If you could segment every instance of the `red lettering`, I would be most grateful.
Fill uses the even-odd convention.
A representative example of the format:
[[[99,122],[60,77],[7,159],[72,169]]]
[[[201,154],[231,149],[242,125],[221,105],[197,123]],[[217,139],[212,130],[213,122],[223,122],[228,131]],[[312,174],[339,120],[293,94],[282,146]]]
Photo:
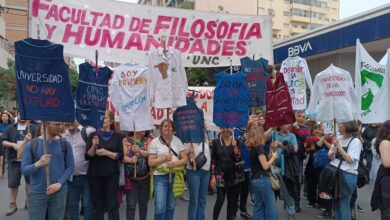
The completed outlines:
[[[202,39],[195,39],[193,43],[190,51],[188,52],[191,54],[196,53],[194,52],[199,52],[201,54],[205,54],[205,49],[204,51]]]
[[[219,42],[215,40],[209,40],[207,46],[207,54],[211,56],[214,55],[218,55],[219,51],[220,51],[221,47]]]
[[[251,38],[252,37],[254,37],[258,39],[262,38],[261,30],[260,25],[259,23],[254,23],[250,28],[247,35],[246,35],[245,39],[247,40]]]
[[[152,21],[151,19],[143,19],[139,30],[139,33],[143,33],[145,34],[149,33],[148,27],[149,28]]]
[[[83,36],[85,27],[83,26],[78,26],[77,31],[72,32],[72,24],[67,24],[65,28],[65,29],[62,41],[63,43],[67,43],[71,37],[75,37],[74,44],[80,44],[81,41]]]
[[[124,26],[124,22],[125,20],[123,16],[121,15],[116,15],[115,14],[113,23],[112,28],[115,29],[120,29]]]
[[[247,51],[246,52],[246,47],[247,45],[245,41],[239,41],[237,42],[237,46],[236,55],[239,56],[245,56],[245,55]]]
[[[64,6],[60,8],[59,11],[59,17],[60,21],[66,23],[70,21],[70,15],[71,11],[70,8],[69,8],[65,6]],[[65,16],[65,12],[68,16],[66,18]]]
[[[187,19],[186,18],[182,18],[180,24],[178,34],[178,36],[185,37],[189,37],[190,35],[189,33],[185,32],[185,27]]]
[[[136,17],[132,17],[129,27],[129,31],[133,31],[135,32],[139,30],[141,22],[141,19],[140,19]]]
[[[196,19],[191,26],[191,35],[195,38],[199,38],[203,35],[205,28],[205,23],[203,19]]]
[[[111,21],[110,14],[106,14],[103,18],[102,22],[100,23],[99,27],[103,27],[102,28],[105,26],[110,29],[111,29]]]
[[[47,36],[48,39],[51,39],[53,33],[56,28],[56,26],[55,25],[51,26],[49,24],[45,24],[45,26],[47,30],[48,35]]]
[[[116,38],[112,39],[111,34],[109,30],[104,29],[102,34],[102,38],[101,42],[100,47],[106,47],[107,43],[109,48],[115,48],[120,49],[122,48],[125,34],[124,32],[118,32],[115,37]]]
[[[233,55],[234,43],[236,42],[232,41],[225,41],[223,42],[222,51],[222,56],[231,56]]]
[[[138,50],[142,50],[142,40],[140,34],[136,33],[132,33],[125,47],[125,49],[131,49],[131,47],[135,47],[137,51]]]
[[[92,17],[92,26],[95,26],[97,22],[97,19],[102,16],[103,16],[103,13],[94,11],[91,11],[90,14]]]
[[[210,40],[214,38],[215,34],[215,28],[217,25],[218,24],[214,21],[209,21],[207,24],[207,31],[209,31],[205,34],[205,38]]]
[[[187,51],[189,49],[190,43],[188,38],[180,38],[182,37],[178,38],[175,45],[175,49],[176,49],[183,53]]]
[[[97,45],[100,39],[101,33],[101,29],[95,29],[94,34],[93,32],[93,28],[88,26],[85,35],[85,44],[89,46],[93,46]],[[93,35],[93,40],[92,38]]]
[[[227,22],[223,21],[224,22],[220,22],[219,26],[218,24],[217,32],[216,34],[218,39],[222,39],[225,38],[228,32],[229,24]]]
[[[202,107],[201,105],[201,109],[205,112],[208,112],[207,106],[207,102],[203,102]]]
[[[45,19],[48,20],[51,18],[52,18],[56,21],[58,21],[58,9],[57,5],[53,4],[55,5],[52,5],[49,9],[48,13],[46,14]]]
[[[33,17],[37,17],[39,12],[39,10],[43,10],[47,11],[49,9],[49,5],[45,4],[40,2],[40,0],[33,0],[32,7],[32,15]]]
[[[241,23],[239,23],[233,22],[230,27],[229,33],[227,37],[229,39],[231,39],[234,33],[238,33],[239,32],[239,28],[241,25]]]
[[[158,16],[155,28],[154,30],[154,34],[158,34],[161,32],[159,31],[163,29],[167,29],[169,28],[169,24],[164,23],[167,22],[171,22],[172,18],[173,17],[167,16],[160,16],[162,15]]]

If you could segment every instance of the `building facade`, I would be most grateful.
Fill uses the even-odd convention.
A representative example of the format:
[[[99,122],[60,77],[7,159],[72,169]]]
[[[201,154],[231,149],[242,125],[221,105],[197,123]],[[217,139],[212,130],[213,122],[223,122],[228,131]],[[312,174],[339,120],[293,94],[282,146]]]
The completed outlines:
[[[28,35],[28,0],[4,0],[2,6],[1,16],[5,22],[5,37],[8,41],[9,47],[9,52],[14,55],[14,42],[26,38]]]
[[[2,16],[0,16],[0,67],[5,68],[7,68],[7,60],[12,58],[11,54],[9,52],[9,43],[6,37],[6,23]],[[0,7],[6,4],[4,0],[0,0]],[[3,10],[0,10],[1,15],[4,13]]]
[[[197,10],[202,11],[248,15],[268,15],[272,16],[273,26],[273,39],[275,43],[291,36],[306,32],[317,27],[339,20],[339,0],[255,0],[243,0],[239,1],[235,0],[139,0],[138,3],[148,5],[168,7],[177,7]]]

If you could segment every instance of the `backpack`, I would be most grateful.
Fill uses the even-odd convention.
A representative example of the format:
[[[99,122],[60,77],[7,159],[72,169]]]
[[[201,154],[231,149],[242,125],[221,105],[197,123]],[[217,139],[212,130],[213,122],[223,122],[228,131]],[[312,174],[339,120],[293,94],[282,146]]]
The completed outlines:
[[[370,177],[369,179],[370,172],[366,165],[364,164],[362,160],[359,160],[358,168],[357,183],[357,187],[360,188],[364,186],[370,182]]]
[[[81,136],[85,143],[87,143],[88,137],[86,131],[86,127],[83,127],[81,130]]]
[[[37,160],[36,156],[36,152],[38,144],[38,140],[39,139],[35,138],[31,140],[31,153],[33,157],[34,162],[38,161]],[[64,157],[64,162],[66,162],[67,148],[67,142],[65,138],[61,137],[60,138],[60,142],[62,150],[62,152],[63,152],[65,156]]]
[[[314,151],[313,158],[313,166],[316,168],[322,168],[326,166],[330,163],[330,161],[328,157],[328,150],[324,147],[323,147],[315,152]]]

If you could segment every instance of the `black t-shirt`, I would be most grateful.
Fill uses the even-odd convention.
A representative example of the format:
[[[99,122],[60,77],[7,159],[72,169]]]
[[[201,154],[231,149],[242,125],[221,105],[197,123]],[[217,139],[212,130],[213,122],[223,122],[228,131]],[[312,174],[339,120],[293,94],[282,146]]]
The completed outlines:
[[[265,175],[266,173],[261,164],[258,158],[260,156],[258,155],[264,154],[268,161],[268,157],[266,154],[263,146],[260,145],[256,147],[250,149],[250,164],[252,175],[252,179],[256,179],[261,177]]]

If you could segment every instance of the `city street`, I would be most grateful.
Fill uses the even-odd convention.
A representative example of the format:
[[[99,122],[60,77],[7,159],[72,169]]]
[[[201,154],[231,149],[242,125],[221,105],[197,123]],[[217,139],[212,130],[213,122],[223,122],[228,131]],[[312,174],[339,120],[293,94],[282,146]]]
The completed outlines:
[[[7,179],[1,179],[0,182],[0,220],[23,220],[28,218],[27,210],[24,209],[24,203],[25,195],[24,188],[18,197],[17,205],[18,203],[18,211],[14,215],[7,217],[5,215],[6,210],[8,209],[9,203],[9,191],[7,187]],[[359,194],[358,201],[361,207],[365,209],[365,213],[359,212],[357,214],[357,219],[362,220],[375,220],[380,219],[380,215],[377,211],[376,213],[371,212],[369,203],[371,196],[371,189],[367,186],[359,190]],[[302,211],[301,213],[296,214],[295,218],[289,218],[292,219],[306,220],[321,219],[316,216],[320,213],[320,210],[316,208],[306,208],[307,199],[302,199],[301,203]],[[175,220],[183,220],[187,218],[187,214],[188,202],[178,199],[175,214]],[[215,200],[216,196],[208,196],[206,215],[206,219],[212,219],[212,213]],[[278,201],[278,216],[280,220],[288,219],[286,213],[282,207],[282,202]],[[126,219],[126,212],[125,208],[126,204],[122,204],[120,209],[120,213],[121,219]],[[226,200],[222,209],[220,219],[226,219]],[[148,219],[153,219],[153,202],[151,202],[149,207],[150,207],[148,214]],[[248,202],[248,207],[250,211],[252,211],[252,207]]]

